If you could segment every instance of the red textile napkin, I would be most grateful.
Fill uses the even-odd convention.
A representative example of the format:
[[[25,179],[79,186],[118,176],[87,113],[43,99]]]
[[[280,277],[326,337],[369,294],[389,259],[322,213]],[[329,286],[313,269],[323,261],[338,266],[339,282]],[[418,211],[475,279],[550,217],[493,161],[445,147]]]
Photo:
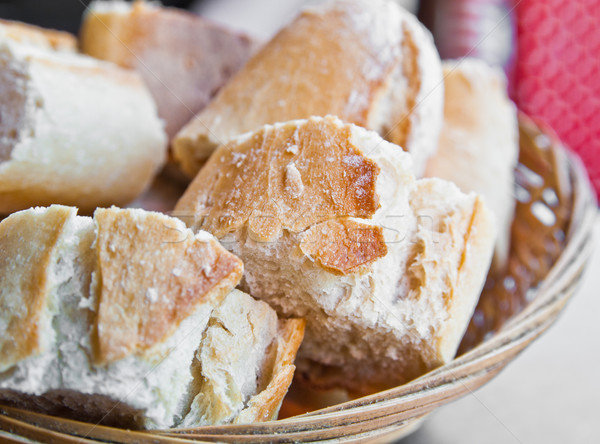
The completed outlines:
[[[564,143],[580,154],[600,198],[600,0],[515,0],[517,53],[513,93],[516,103],[526,114],[544,121],[553,128]]]

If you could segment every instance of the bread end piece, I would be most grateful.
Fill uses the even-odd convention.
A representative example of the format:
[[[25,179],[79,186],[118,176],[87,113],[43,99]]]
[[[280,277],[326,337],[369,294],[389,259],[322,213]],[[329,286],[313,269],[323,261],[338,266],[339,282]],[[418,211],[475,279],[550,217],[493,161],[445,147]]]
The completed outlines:
[[[179,427],[188,427],[211,424],[240,423],[269,420],[276,417],[279,407],[291,383],[294,371],[293,361],[303,336],[304,321],[296,319],[278,319],[274,310],[265,303],[254,299],[241,291],[234,290],[212,313],[192,366],[194,375],[194,391],[198,393],[191,402],[189,410]]]
[[[473,191],[483,196],[496,218],[498,234],[492,266],[493,270],[501,270],[506,266],[510,245],[510,233],[516,201],[514,193],[514,169],[518,161],[519,143],[517,111],[515,106],[508,97],[506,77],[500,69],[492,67],[482,60],[466,58],[459,60],[452,60],[443,62],[445,89],[444,122],[437,152],[427,163],[426,177],[437,177],[454,182],[464,192]]]
[[[156,102],[159,116],[165,121],[167,134],[170,139],[209,102],[215,93],[245,62],[253,49],[254,42],[245,35],[230,30],[193,13],[175,8],[165,8],[156,2],[94,1],[90,5],[83,19],[80,35],[82,52],[97,58],[113,62],[123,67],[137,70],[144,79]]]
[[[146,189],[166,158],[167,144],[162,122],[158,118],[154,102],[142,80],[136,73],[71,51],[55,49],[52,45],[12,37],[0,28],[0,94],[3,98],[0,108],[0,214],[6,214],[38,205],[50,205],[57,203],[76,206],[86,213],[92,213],[97,206],[124,205]]]
[[[20,361],[43,353],[53,338],[51,331],[52,312],[56,310],[56,301],[52,300],[51,295],[56,285],[50,274],[51,265],[56,259],[58,245],[66,224],[76,215],[76,209],[60,206],[53,206],[46,209],[42,208],[14,213],[0,223],[0,314],[0,372],[7,370]]]
[[[415,156],[414,170],[420,175],[426,159],[436,150],[442,117],[443,86],[440,61],[431,36],[415,17],[391,1],[373,0],[341,0],[306,9],[251,58],[248,62],[220,91],[212,102],[177,134],[173,141],[175,158],[192,178],[217,147],[244,133],[256,130],[264,125],[319,116],[335,115],[342,120],[377,132],[387,140],[400,145]],[[304,62],[307,54],[313,54],[319,61],[318,65]],[[342,48],[352,48],[352,58]]]

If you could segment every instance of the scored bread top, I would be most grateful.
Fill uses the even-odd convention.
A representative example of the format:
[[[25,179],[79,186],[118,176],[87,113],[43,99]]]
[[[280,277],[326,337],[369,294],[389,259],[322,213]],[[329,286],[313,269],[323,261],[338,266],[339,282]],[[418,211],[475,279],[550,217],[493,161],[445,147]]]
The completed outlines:
[[[261,241],[278,239],[282,227],[298,233],[314,224],[334,217],[347,216],[370,218],[380,206],[378,196],[375,190],[379,167],[351,142],[351,128],[331,116],[268,126],[221,147],[182,197],[178,208],[194,208],[195,228],[202,228],[219,237],[248,223],[250,229]],[[187,214],[177,214],[183,218]]]
[[[41,28],[36,26],[18,22],[4,20],[0,19],[0,33],[5,37],[23,44],[28,44],[58,51],[66,51],[77,52],[77,41],[74,36],[66,32],[59,31]]]
[[[74,215],[76,210],[68,207],[54,206],[47,209],[36,209],[24,212],[15,213],[3,220],[0,225],[0,372],[9,368],[19,361],[41,351],[44,331],[49,321],[46,315],[48,308],[48,298],[52,283],[49,278],[49,270],[55,255],[58,243],[68,219]]]
[[[278,240],[284,228],[293,234],[306,231],[302,249],[307,254],[314,255],[323,266],[341,272],[346,272],[387,253],[380,227],[342,219],[351,217],[371,219],[380,206],[376,185],[380,167],[352,143],[352,126],[343,124],[339,119],[328,117],[295,121],[265,127],[219,148],[206,166],[195,179],[177,205],[176,214],[196,229],[205,229],[219,238],[246,226],[254,240],[265,242]],[[369,249],[358,248],[356,233],[369,240]],[[327,239],[347,239],[348,242],[331,244]],[[316,230],[327,230],[328,236],[319,235]]]
[[[241,278],[243,266],[240,260],[225,250],[210,236],[196,236],[179,221],[161,214],[134,210],[113,209],[98,209],[94,215],[98,228],[96,246],[98,259],[100,292],[97,324],[98,346],[96,359],[100,363],[108,363],[125,357],[133,353],[142,353],[161,341],[201,304],[206,302],[207,294],[215,288],[234,287]]]

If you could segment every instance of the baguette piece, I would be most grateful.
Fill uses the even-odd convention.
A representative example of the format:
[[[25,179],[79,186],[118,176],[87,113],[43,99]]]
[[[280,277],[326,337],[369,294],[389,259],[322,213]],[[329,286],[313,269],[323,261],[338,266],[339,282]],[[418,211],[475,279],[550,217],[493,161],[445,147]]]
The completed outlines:
[[[174,156],[187,174],[192,178],[217,146],[240,134],[257,129],[262,125],[315,116],[335,115],[344,121],[377,131],[385,138],[413,154],[415,171],[419,174],[423,172],[425,161],[437,148],[443,108],[443,85],[440,61],[430,34],[413,15],[402,9],[395,2],[384,0],[339,0],[306,10],[259,51],[219,93],[211,103],[173,139]]]
[[[238,291],[231,291],[241,278],[243,266],[240,260],[222,248],[212,236],[202,232],[195,235],[176,219],[141,210],[98,209],[93,218],[76,216],[76,208],[53,206],[14,213],[0,224],[0,402],[40,411],[125,427],[146,428],[225,423],[235,421],[260,421],[275,417],[295,370],[292,362],[302,337],[303,320],[280,320],[268,305]],[[217,411],[212,406],[225,403],[230,409]],[[257,416],[256,403],[263,409]]]
[[[0,116],[0,214],[5,214],[33,206],[57,203],[75,205],[88,213],[98,206],[128,203],[146,188],[164,161],[166,154],[166,138],[152,99],[140,77],[135,73],[76,53],[69,49],[68,38],[14,24],[0,24]]]
[[[175,214],[195,230],[208,230],[245,262],[242,288],[273,306],[281,315],[307,318],[307,331],[296,362],[301,376],[320,388],[343,387],[360,394],[400,384],[452,359],[480,294],[491,259],[495,237],[493,217],[479,196],[460,192],[454,184],[437,179],[415,180],[409,155],[371,132],[333,117],[313,118],[267,126],[220,146],[177,204]]]
[[[77,39],[69,33],[65,32],[41,28],[36,26],[19,22],[0,19],[0,27],[7,38],[18,42],[38,46],[50,50],[77,52]]]
[[[506,77],[500,69],[491,67],[482,60],[466,58],[459,61],[445,61],[443,65],[445,86],[444,122],[438,152],[429,160],[426,170],[426,177],[437,177],[454,182],[464,192],[473,191],[483,196],[495,216],[498,232],[493,265],[494,269],[502,269],[508,260],[511,227],[516,202],[514,187],[514,172],[518,159],[519,145],[518,122],[516,108],[508,97]]]
[[[206,105],[215,93],[247,60],[253,47],[253,42],[246,36],[229,30],[189,12],[173,8],[162,8],[158,2],[93,1],[84,16],[80,34],[81,51],[91,56],[116,63],[120,66],[137,70],[145,81],[157,104],[159,116],[165,121],[167,135],[171,138]]]

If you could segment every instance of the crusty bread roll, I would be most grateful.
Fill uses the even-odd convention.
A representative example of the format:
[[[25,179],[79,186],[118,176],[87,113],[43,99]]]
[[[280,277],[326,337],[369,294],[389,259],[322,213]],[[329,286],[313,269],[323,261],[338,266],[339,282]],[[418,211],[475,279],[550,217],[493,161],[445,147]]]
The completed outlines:
[[[0,401],[21,407],[93,421],[130,427],[165,427],[267,420],[275,416],[295,370],[292,361],[302,337],[303,320],[280,320],[268,305],[238,291],[230,292],[240,279],[243,267],[240,260],[222,248],[213,237],[201,231],[195,235],[180,221],[160,214],[138,210],[98,209],[93,218],[76,216],[76,208],[53,206],[14,213],[0,223]]]
[[[478,195],[461,193],[455,185],[438,179],[414,179],[410,155],[363,128],[343,123],[337,118],[313,118],[264,127],[219,147],[177,204],[175,214],[195,230],[208,230],[245,262],[243,287],[278,310],[281,315],[307,318],[306,336],[299,352],[298,370],[314,384],[323,387],[344,387],[360,393],[400,384],[452,359],[475,306],[490,263],[495,237],[493,217]]]
[[[185,172],[193,177],[217,146],[238,135],[267,124],[315,116],[336,115],[344,121],[375,130],[387,139],[413,154],[415,171],[419,174],[423,172],[425,161],[436,150],[442,122],[443,85],[440,61],[429,32],[412,15],[391,1],[373,0],[339,0],[306,10],[259,51],[219,93],[209,105],[177,135],[173,142],[174,154]]]
[[[41,28],[33,25],[0,19],[0,27],[4,36],[18,42],[23,43],[30,44],[50,49],[61,51],[77,52],[77,39],[71,34],[64,32]]]
[[[458,61],[444,61],[445,101],[444,121],[438,152],[427,162],[426,177],[437,177],[454,182],[464,192],[473,191],[483,196],[496,218],[498,233],[493,265],[497,269],[504,267],[508,258],[510,243],[510,231],[515,208],[514,181],[514,169],[518,160],[519,144],[518,124],[516,108],[507,95],[506,77],[500,69],[490,67],[486,62],[476,59],[462,59]]]
[[[89,213],[97,206],[128,203],[145,189],[166,157],[166,138],[152,99],[138,74],[74,53],[68,42],[69,38],[17,24],[0,24],[0,135],[0,212],[5,214],[32,206],[56,203],[75,205]]]
[[[124,67],[136,69],[141,75],[148,86],[157,104],[159,116],[166,122],[166,131],[170,139],[204,107],[225,81],[245,63],[250,54],[253,45],[248,37],[231,31],[191,13],[173,8],[161,8],[158,2],[93,1],[84,16],[80,36],[80,44],[83,52],[97,58],[110,61]]]

